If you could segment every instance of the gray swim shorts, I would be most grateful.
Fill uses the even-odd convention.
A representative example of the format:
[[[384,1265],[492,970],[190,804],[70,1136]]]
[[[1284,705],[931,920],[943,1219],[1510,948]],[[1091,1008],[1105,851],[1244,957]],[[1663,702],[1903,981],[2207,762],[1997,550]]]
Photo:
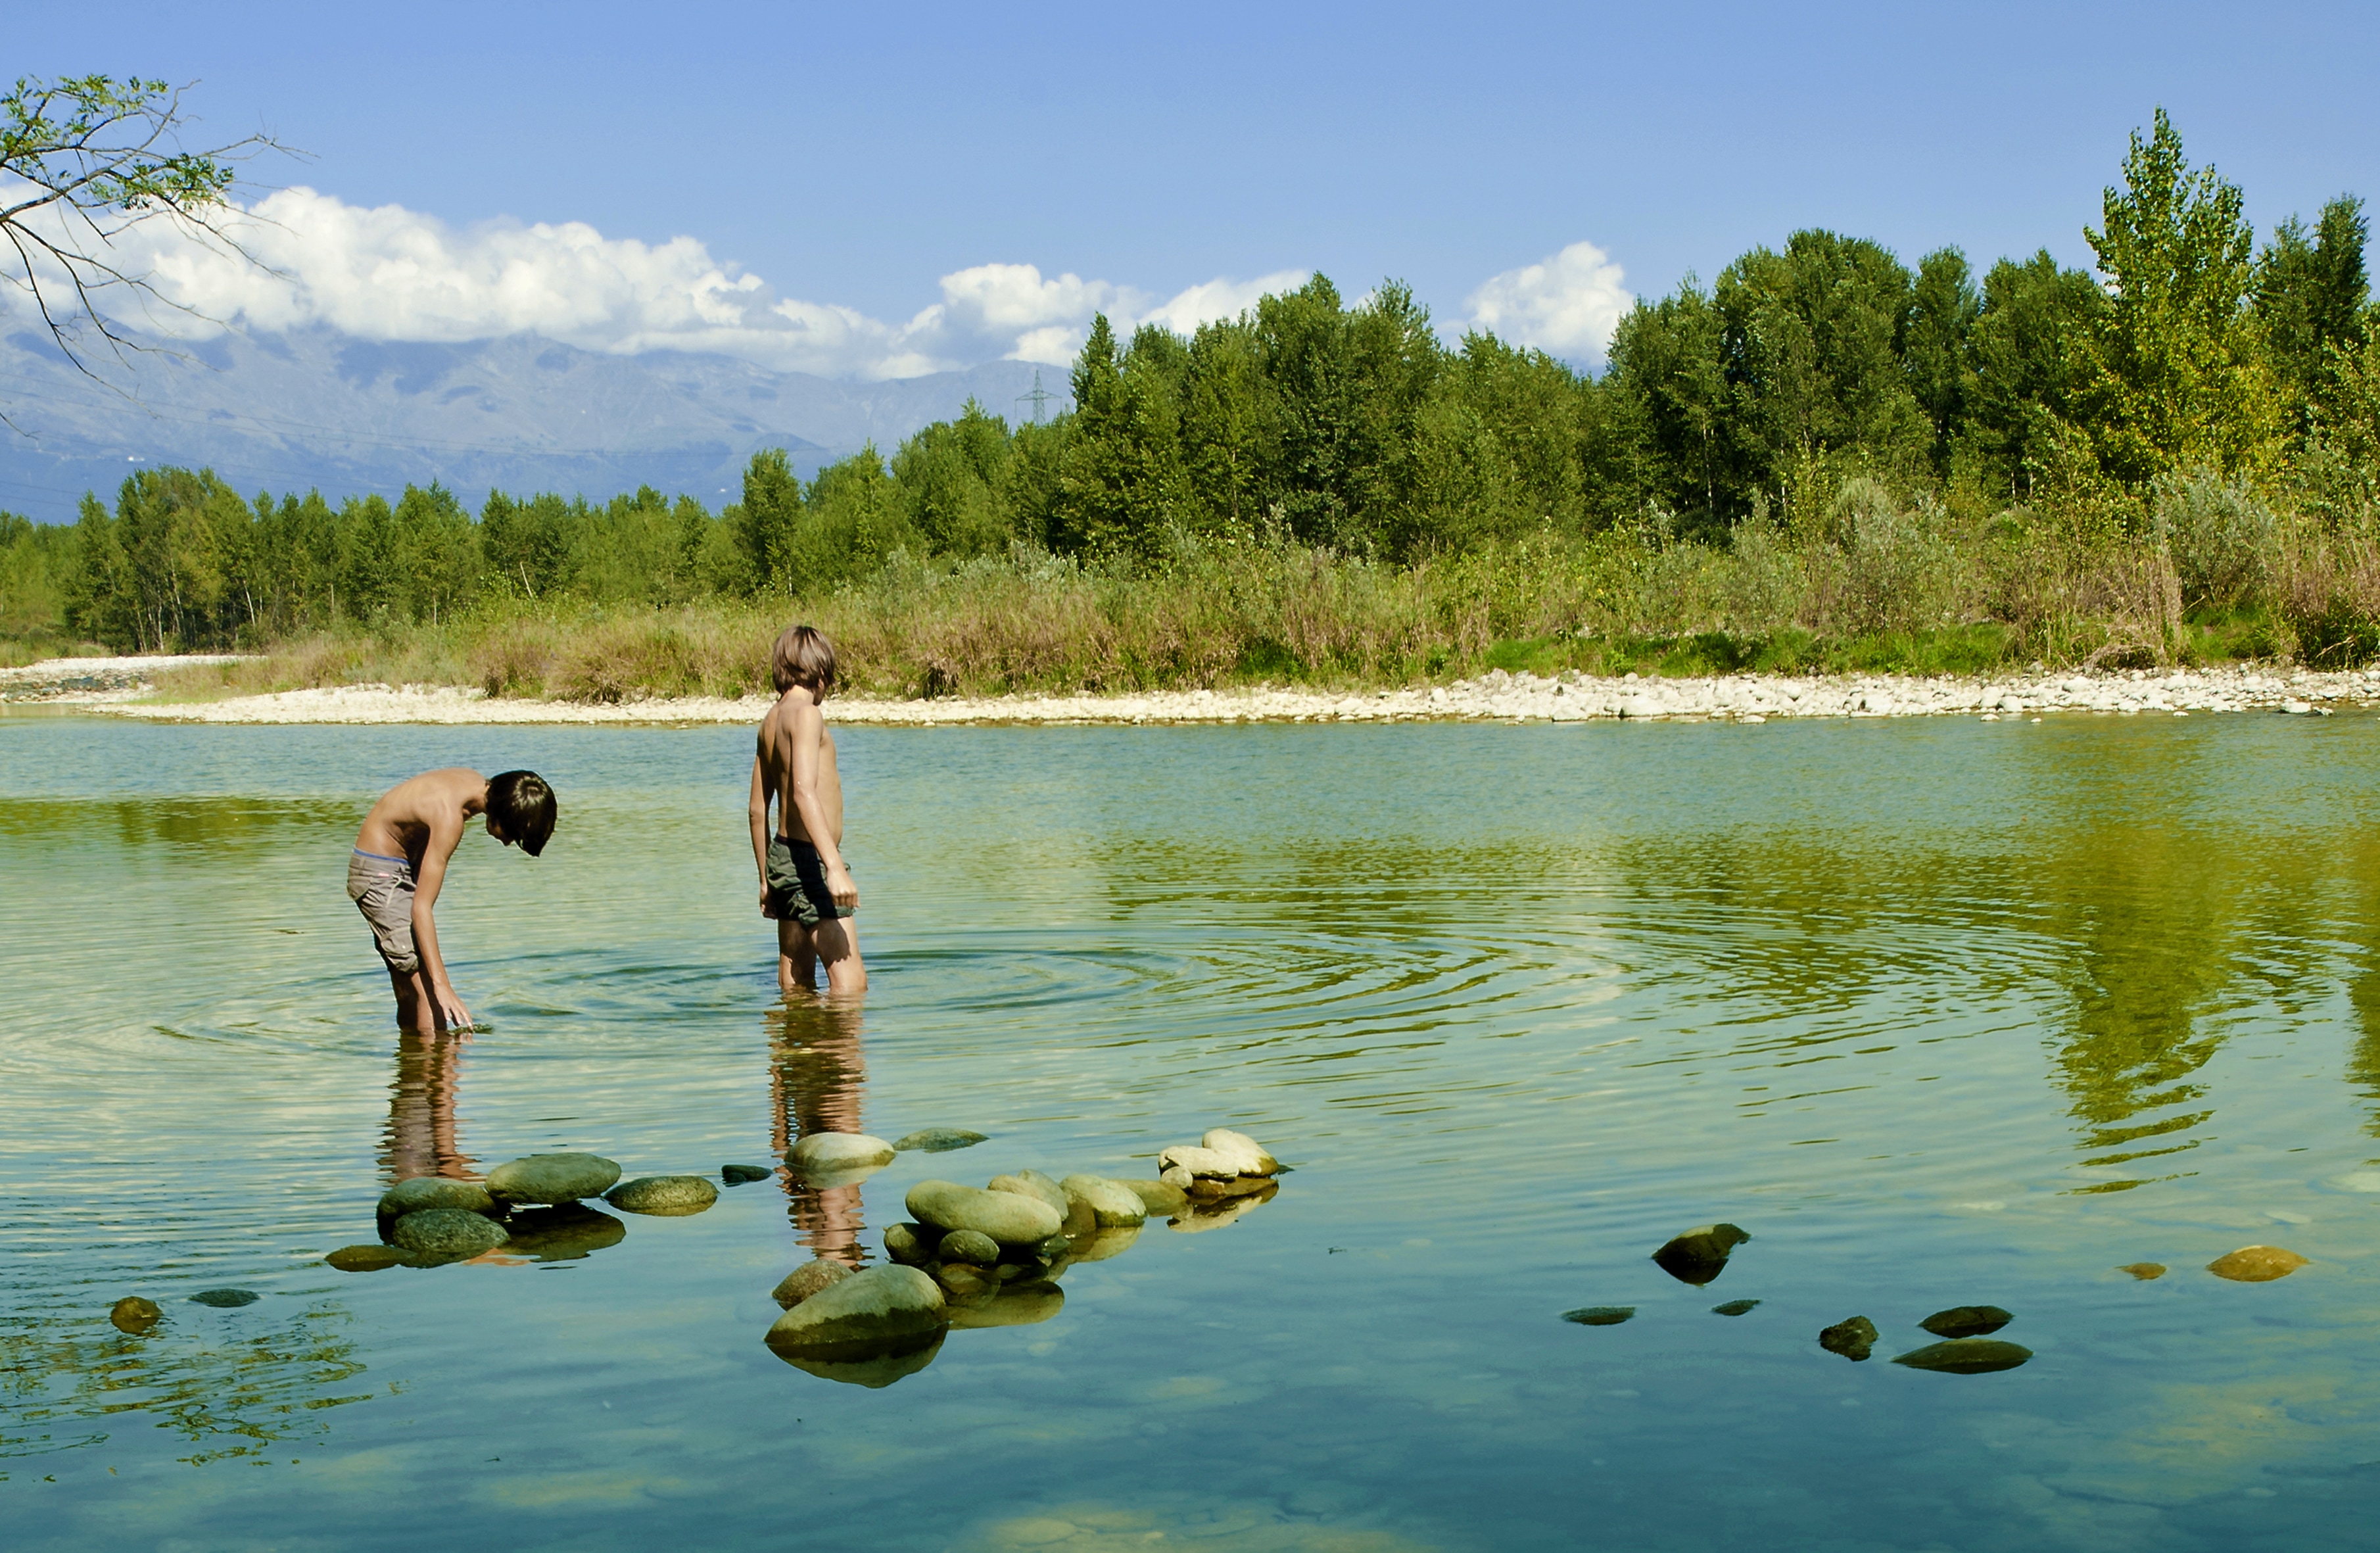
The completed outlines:
[[[413,869],[407,859],[367,853],[357,848],[351,856],[346,892],[371,928],[378,951],[391,970],[404,975],[419,971],[420,963],[415,945],[411,917],[416,884]]]

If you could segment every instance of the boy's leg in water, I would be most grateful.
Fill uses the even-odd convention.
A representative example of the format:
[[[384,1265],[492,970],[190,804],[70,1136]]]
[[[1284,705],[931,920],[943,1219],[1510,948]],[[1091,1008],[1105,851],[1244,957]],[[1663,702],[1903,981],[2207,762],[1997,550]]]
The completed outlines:
[[[779,952],[778,970],[781,993],[813,990],[815,956],[811,930],[788,916],[778,922]]]
[[[388,966],[397,1008],[397,1022],[400,1029],[425,1034],[434,1033],[443,1026],[441,1014],[435,1000],[430,993],[425,974],[419,968],[410,972],[402,972]]]
[[[853,996],[866,991],[866,975],[850,918],[823,918],[809,934],[818,954],[826,964],[829,994],[838,996]]]

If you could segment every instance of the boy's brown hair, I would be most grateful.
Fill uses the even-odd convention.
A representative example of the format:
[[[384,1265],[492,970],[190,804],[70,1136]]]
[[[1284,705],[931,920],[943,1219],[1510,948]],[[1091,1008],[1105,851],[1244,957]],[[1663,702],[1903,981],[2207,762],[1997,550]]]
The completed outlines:
[[[797,685],[808,689],[821,702],[832,692],[837,681],[837,661],[833,646],[824,633],[806,624],[789,626],[777,639],[772,653],[771,669],[774,686],[781,695]]]

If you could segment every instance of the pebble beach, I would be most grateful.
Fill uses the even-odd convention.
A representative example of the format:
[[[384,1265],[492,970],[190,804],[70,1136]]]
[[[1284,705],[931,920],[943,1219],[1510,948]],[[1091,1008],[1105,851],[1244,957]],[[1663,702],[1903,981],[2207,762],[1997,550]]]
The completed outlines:
[[[845,696],[831,704],[837,722],[890,725],[1386,722],[1726,721],[1752,725],[1786,719],[1952,715],[1998,719],[2078,712],[2142,715],[2275,711],[2316,715],[2380,699],[2380,669],[2329,672],[2252,666],[2105,673],[2046,672],[1982,677],[1734,675],[1681,679],[1490,673],[1451,684],[1356,692],[1262,686],[1128,693],[896,699]],[[468,723],[684,724],[757,722],[769,703],[764,698],[688,698],[593,703],[491,697],[476,687],[370,684],[173,703],[152,698],[152,678],[160,670],[222,659],[59,659],[0,673],[0,701],[171,722],[258,724]]]

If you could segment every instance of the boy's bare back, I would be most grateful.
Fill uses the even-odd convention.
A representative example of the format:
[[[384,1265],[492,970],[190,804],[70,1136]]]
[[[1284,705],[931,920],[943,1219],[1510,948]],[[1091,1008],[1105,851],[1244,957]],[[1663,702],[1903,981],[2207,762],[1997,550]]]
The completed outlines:
[[[849,920],[858,906],[858,892],[843,856],[844,801],[833,736],[820,706],[836,683],[832,645],[815,628],[797,625],[782,634],[772,654],[772,675],[780,696],[758,728],[748,810],[761,913],[778,924],[780,986],[785,992],[809,988],[816,961],[824,960],[830,991],[841,995],[865,990],[865,972]]]

